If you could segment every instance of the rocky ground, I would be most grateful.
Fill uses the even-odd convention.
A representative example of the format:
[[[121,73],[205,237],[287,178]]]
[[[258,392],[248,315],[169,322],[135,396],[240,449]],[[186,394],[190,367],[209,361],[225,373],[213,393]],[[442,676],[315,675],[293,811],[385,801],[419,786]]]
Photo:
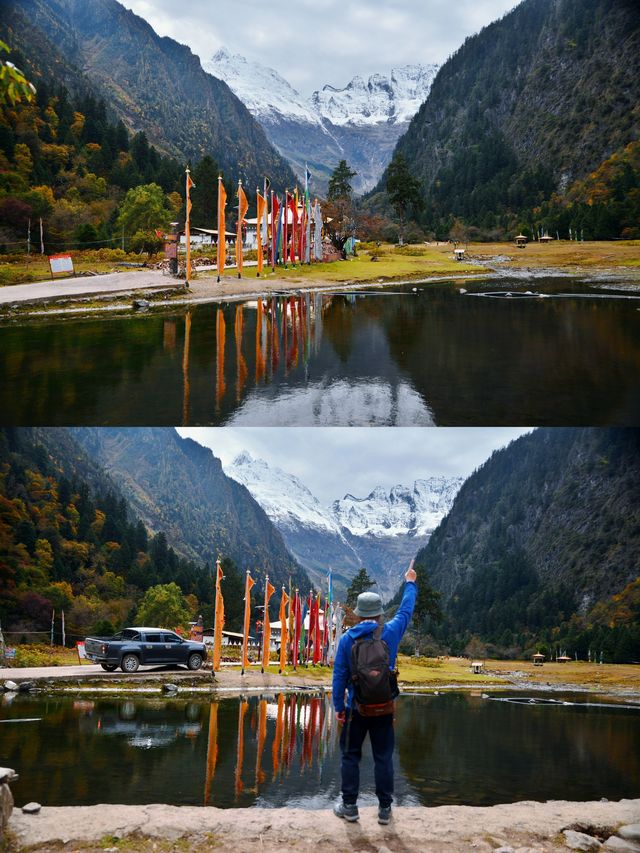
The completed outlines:
[[[102,805],[86,807],[43,808],[37,815],[15,812],[8,825],[15,853],[66,851],[173,851],[181,853],[210,850],[238,853],[329,850],[335,853],[352,850],[379,853],[419,851],[450,853],[477,851],[508,853],[545,853],[558,850],[596,850],[640,853],[640,800],[624,800],[617,803],[607,802],[576,803],[561,801],[544,803],[524,802],[484,808],[452,806],[397,809],[390,826],[379,826],[374,808],[362,809],[360,822],[349,825],[328,812],[290,809],[219,809],[157,805],[141,806]]]

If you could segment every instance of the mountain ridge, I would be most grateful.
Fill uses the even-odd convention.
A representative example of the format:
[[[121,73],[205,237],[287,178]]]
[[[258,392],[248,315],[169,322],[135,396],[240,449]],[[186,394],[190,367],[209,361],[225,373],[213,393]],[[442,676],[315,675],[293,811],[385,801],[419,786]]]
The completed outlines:
[[[187,47],[168,37],[159,37],[148,22],[114,0],[93,0],[90,4],[75,0],[3,0],[5,23],[13,28],[12,47],[19,49],[37,70],[41,66],[55,67],[61,82],[73,89],[78,85],[78,73],[90,81],[97,94],[109,102],[110,110],[134,132],[144,130],[153,144],[161,151],[184,161],[198,159],[210,153],[229,177],[241,177],[253,187],[267,174],[277,187],[293,183],[293,175],[288,165],[269,143],[262,128],[224,82],[204,72],[198,57]],[[32,31],[42,34],[41,43],[46,49],[43,57],[33,55],[30,47]]]
[[[640,136],[640,59],[640,21],[635,4],[626,0],[588,0],[583,5],[564,0],[525,0],[514,9],[467,40],[439,70],[429,94],[396,147],[422,185],[425,205],[419,218],[423,226],[439,231],[448,230],[455,216],[467,223],[481,228],[530,227],[534,209],[585,176],[615,152]],[[384,192],[384,175],[375,192]]]

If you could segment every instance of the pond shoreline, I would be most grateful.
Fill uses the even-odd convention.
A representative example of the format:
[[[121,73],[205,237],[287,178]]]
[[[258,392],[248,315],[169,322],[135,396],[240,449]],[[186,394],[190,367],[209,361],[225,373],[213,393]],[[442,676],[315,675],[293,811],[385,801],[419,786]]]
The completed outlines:
[[[15,853],[37,850],[41,853],[60,851],[179,851],[187,853],[203,850],[281,853],[285,850],[314,851],[323,846],[335,851],[429,851],[488,851],[509,847],[515,853],[543,853],[567,848],[563,829],[582,831],[603,840],[614,834],[624,825],[637,824],[640,819],[640,799],[615,802],[528,801],[487,807],[451,806],[397,808],[390,826],[378,826],[375,808],[361,808],[361,820],[353,825],[340,820],[329,811],[282,808],[219,809],[214,807],[172,806],[159,804],[140,806],[107,805],[58,807],[45,807],[36,815],[23,814],[16,808],[9,822],[10,848]]]
[[[25,683],[20,692],[27,694],[126,696],[166,697],[194,696],[228,697],[251,693],[300,692],[331,693],[331,674],[311,669],[307,672],[290,672],[283,675],[272,672],[248,672],[243,675],[239,670],[224,669],[214,675],[210,669],[195,673],[177,668],[138,672],[134,675],[125,676],[121,673],[106,673],[93,666],[91,672],[82,672],[89,667],[50,667],[29,669],[0,669],[0,696],[8,681]],[[619,683],[598,684],[576,681],[543,682],[532,680],[526,671],[509,672],[488,670],[484,675],[466,680],[450,680],[444,672],[441,679],[400,681],[401,691],[407,694],[461,691],[490,692],[510,690],[556,693],[585,693],[595,696],[625,699],[640,704],[640,671],[637,684]]]

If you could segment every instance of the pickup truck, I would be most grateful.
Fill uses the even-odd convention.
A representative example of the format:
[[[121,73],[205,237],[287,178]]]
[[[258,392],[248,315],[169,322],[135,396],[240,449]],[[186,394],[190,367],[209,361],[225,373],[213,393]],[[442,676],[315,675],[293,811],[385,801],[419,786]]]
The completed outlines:
[[[115,671],[119,665],[124,673],[135,673],[141,665],[185,664],[190,670],[199,670],[208,655],[204,644],[183,639],[174,632],[165,629],[146,627],[135,627],[126,629],[109,638],[89,637],[85,638],[85,651],[88,659],[101,665],[103,669],[109,672]]]

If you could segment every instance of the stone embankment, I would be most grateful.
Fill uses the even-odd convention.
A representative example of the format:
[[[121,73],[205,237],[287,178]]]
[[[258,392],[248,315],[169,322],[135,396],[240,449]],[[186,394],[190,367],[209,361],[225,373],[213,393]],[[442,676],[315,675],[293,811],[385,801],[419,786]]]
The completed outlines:
[[[177,851],[184,853],[207,850],[253,853],[329,850],[333,852],[357,850],[378,853],[421,851],[428,853],[544,853],[561,850],[595,850],[640,853],[640,800],[623,800],[619,802],[524,802],[486,807],[443,806],[432,808],[397,808],[390,826],[378,826],[374,808],[362,808],[359,823],[345,823],[326,810],[274,809],[222,809],[158,805],[138,806],[102,805],[82,807],[43,807],[38,814],[15,813],[9,824],[16,850],[67,851]]]

